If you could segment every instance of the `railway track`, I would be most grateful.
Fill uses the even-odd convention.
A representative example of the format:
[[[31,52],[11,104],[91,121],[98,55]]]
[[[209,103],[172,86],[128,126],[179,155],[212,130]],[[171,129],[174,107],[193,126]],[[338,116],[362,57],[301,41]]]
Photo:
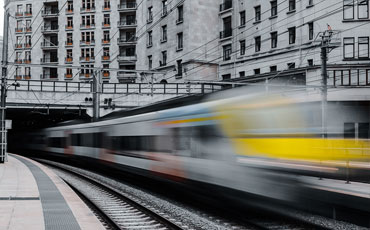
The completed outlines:
[[[207,211],[191,208],[175,207],[180,204],[166,204],[166,201],[159,201],[159,204],[149,203],[154,201],[150,194],[148,197],[141,195],[137,196],[125,195],[124,189],[113,180],[92,172],[70,166],[44,160],[40,160],[41,163],[46,164],[53,168],[62,179],[72,187],[85,201],[108,229],[358,229],[350,224],[337,222],[329,219],[313,216],[306,216],[312,219],[316,218],[316,221],[309,221],[297,218],[298,219],[282,215],[274,216],[270,215],[256,216],[246,214],[235,218],[234,222],[224,217],[223,213],[227,213],[226,209],[211,213]],[[142,205],[145,198],[150,200],[147,204]]]

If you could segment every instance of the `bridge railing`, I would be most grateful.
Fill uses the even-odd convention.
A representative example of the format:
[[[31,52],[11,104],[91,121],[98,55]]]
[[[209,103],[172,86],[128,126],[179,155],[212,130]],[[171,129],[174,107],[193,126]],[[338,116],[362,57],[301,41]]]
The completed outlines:
[[[157,83],[153,84],[147,83],[103,83],[101,86],[101,93],[106,94],[149,94],[147,95],[162,94],[182,95],[191,94],[199,94],[215,92],[223,89],[223,85],[219,84],[205,83],[165,83],[167,84]],[[11,86],[8,90],[17,91],[23,91],[63,93],[92,93],[93,91],[92,82],[79,82],[57,81],[22,80],[18,80],[19,86]],[[16,80],[9,80],[7,84],[11,85]]]

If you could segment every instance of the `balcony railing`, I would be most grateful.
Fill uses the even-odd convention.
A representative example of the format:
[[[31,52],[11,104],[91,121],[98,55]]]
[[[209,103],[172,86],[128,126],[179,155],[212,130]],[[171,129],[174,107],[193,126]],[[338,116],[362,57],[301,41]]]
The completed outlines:
[[[65,46],[73,46],[73,41],[65,41]]]
[[[23,75],[23,78],[26,80],[30,80],[31,79],[31,75],[30,74],[27,74]]]
[[[40,61],[40,63],[58,63],[58,58],[41,58]]]
[[[136,20],[128,20],[120,19],[122,20],[118,21],[118,25],[119,27],[126,26],[130,26],[128,27],[134,26],[138,25],[137,24]]]
[[[56,42],[41,42],[41,48],[58,48],[58,41],[54,41]]]
[[[88,24],[90,25],[84,24],[80,24],[80,28],[83,29],[91,29],[95,28],[95,24]]]
[[[16,59],[13,61],[17,64],[22,64],[23,60],[21,59]]]
[[[22,46],[25,48],[32,48],[32,43],[31,42],[27,42]]]
[[[103,37],[102,42],[102,44],[110,44],[110,39],[104,39]]]
[[[31,58],[25,58],[24,60],[23,58],[23,63],[28,64],[30,64],[32,60]]]
[[[89,13],[87,12],[95,12],[96,8],[95,10],[95,6],[93,6],[89,8],[83,7],[80,8],[80,12],[84,13],[83,12]]]
[[[40,79],[58,79],[58,74],[56,73],[52,74],[48,73],[43,73],[45,74],[40,74]]]
[[[59,26],[57,25],[50,25],[46,26],[42,26],[41,29],[42,32],[47,32],[51,33],[58,32],[59,28]]]
[[[108,71],[103,71],[103,77],[108,78],[110,76],[110,72]]]
[[[104,61],[109,61],[110,60],[110,56],[108,55],[102,55],[101,60]]]
[[[111,8],[110,4],[106,5],[103,5],[102,7],[102,11],[110,11],[111,9]]]
[[[126,55],[122,55],[120,54],[117,58],[118,61],[124,61],[133,62],[137,61],[137,57],[136,55],[130,56]]]
[[[220,34],[220,39],[224,39],[225,38],[233,36],[232,35],[232,29],[226,29],[228,30],[221,31]]]
[[[16,75],[13,77],[17,80],[21,80],[22,79],[22,75]]]
[[[74,11],[73,8],[68,9],[67,7],[65,10],[66,15],[67,14],[73,14]]]
[[[22,33],[24,29],[23,27],[18,27],[20,28],[16,27],[15,30],[16,33]]]
[[[23,16],[23,12],[16,12],[15,15],[15,17],[22,17]]]
[[[228,0],[229,1],[226,1],[222,4],[220,4],[220,12],[227,10],[232,8],[232,1]]]
[[[80,40],[80,45],[83,46],[94,46],[95,44],[95,40],[86,41]]]
[[[58,16],[59,12],[58,8],[52,8],[50,9],[44,9],[41,14],[42,14],[43,17],[54,17]]]
[[[32,15],[32,10],[28,10],[30,11],[26,11],[24,14],[25,17],[31,17]]]
[[[73,25],[66,25],[65,28],[65,30],[73,30]]]
[[[26,30],[26,32],[32,32],[32,27],[30,26],[25,28]]]
[[[102,22],[102,27],[103,27],[107,28],[111,26],[110,22],[108,23]]]
[[[136,10],[137,6],[138,5],[134,2],[130,3],[129,1],[128,3],[124,3],[118,4],[118,10]]]
[[[81,78],[91,78],[92,76],[92,74],[88,73],[80,73],[79,76]]]
[[[137,37],[133,36],[132,37],[124,38],[117,38],[117,41],[118,45],[134,45],[137,41]]]
[[[80,61],[83,62],[91,62],[95,61],[95,57],[93,56],[89,57],[80,57]]]
[[[66,57],[65,59],[65,63],[72,63],[73,62],[73,58],[71,57]]]
[[[65,78],[68,79],[70,79],[74,76],[71,74],[65,74]]]

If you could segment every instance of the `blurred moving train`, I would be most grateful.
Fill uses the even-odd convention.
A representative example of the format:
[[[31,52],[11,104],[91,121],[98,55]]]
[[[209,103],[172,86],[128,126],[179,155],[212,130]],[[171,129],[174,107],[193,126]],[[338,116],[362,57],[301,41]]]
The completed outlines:
[[[370,156],[368,134],[369,127],[365,125],[365,138],[346,138],[345,125],[334,122],[332,117],[328,123],[327,138],[322,138],[320,103],[298,101],[295,96],[283,96],[278,93],[265,94],[255,93],[244,95],[242,88],[211,95],[201,102],[191,105],[96,122],[48,128],[31,134],[27,137],[28,142],[26,148],[45,152],[93,158],[99,161],[109,162],[120,167],[128,167],[139,171],[179,182],[194,181],[228,188],[248,193],[280,200],[291,201],[301,185],[299,175],[312,175],[345,177],[350,168],[352,178],[368,171]],[[327,109],[336,112],[335,108],[330,107]]]

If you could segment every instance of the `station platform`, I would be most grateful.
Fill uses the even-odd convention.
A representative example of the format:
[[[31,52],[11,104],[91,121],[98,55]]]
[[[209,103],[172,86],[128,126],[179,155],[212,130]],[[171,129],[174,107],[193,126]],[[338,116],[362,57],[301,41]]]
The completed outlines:
[[[62,180],[50,169],[32,160],[16,155],[10,154],[8,158],[9,161],[4,164],[0,164],[0,229],[18,230],[31,229],[66,229],[70,230],[79,229],[106,229],[86,205],[66,183]]]

